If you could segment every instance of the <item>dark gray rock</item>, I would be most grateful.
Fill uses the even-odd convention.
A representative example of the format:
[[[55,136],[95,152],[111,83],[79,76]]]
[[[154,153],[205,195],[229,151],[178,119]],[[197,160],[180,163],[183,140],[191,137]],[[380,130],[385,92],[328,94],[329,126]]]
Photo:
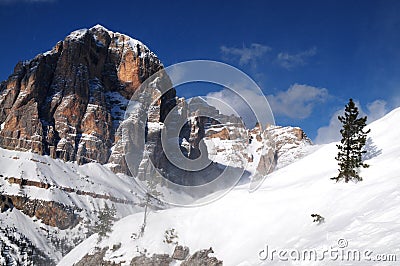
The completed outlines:
[[[183,262],[182,262],[181,266],[222,266],[223,262],[214,257],[211,257],[208,255],[215,252],[210,248],[208,249],[204,249],[196,252]]]
[[[118,266],[122,264],[118,263],[118,264],[113,262],[105,261],[103,259],[107,250],[107,248],[104,248],[92,254],[87,254],[77,263],[73,265],[76,266],[89,266],[93,265],[110,266]]]
[[[173,260],[168,254],[155,254],[151,257],[147,257],[144,255],[143,255],[133,258],[130,264],[132,266],[169,266],[170,264]]]
[[[172,257],[173,259],[178,260],[185,260],[189,254],[189,248],[185,246],[177,245],[174,250]]]
[[[13,203],[11,198],[6,195],[0,195],[0,212],[2,213],[8,210],[12,210],[13,208]]]

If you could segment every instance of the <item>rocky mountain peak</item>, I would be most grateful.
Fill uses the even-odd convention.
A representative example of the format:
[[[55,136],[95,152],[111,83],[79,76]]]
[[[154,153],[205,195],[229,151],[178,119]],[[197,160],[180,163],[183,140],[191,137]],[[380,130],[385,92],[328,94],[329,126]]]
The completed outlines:
[[[130,99],[144,81],[163,67],[158,57],[141,42],[121,33],[111,31],[100,25],[96,25],[88,29],[75,30],[54,46],[50,51],[40,54],[31,60],[18,63],[9,78],[0,84],[0,147],[16,150],[28,151],[82,164],[89,162],[110,163],[113,171],[131,174],[125,161],[126,142],[123,138],[123,128],[130,125],[122,123],[126,109]],[[176,97],[176,91],[172,89],[157,101],[144,121],[137,121],[146,125],[150,133],[147,137],[159,167],[163,165],[159,136],[162,124],[167,114],[176,106],[180,111],[177,117],[188,121],[188,125],[184,127],[181,134],[183,146],[180,148],[191,158],[196,158],[200,153],[199,149],[200,141],[204,138],[221,140],[224,145],[232,144],[232,150],[222,146],[212,152],[220,154],[226,151],[237,150],[242,154],[236,160],[253,163],[255,153],[261,153],[262,148],[258,148],[253,152],[249,151],[252,138],[261,145],[271,145],[267,135],[275,134],[275,138],[279,137],[274,130],[263,131],[259,125],[248,132],[238,117],[224,115],[200,97],[194,98],[188,103]],[[270,169],[277,155],[269,153],[265,169]],[[303,144],[299,131],[293,130],[289,132],[298,139],[293,145]],[[161,95],[156,87],[150,89],[152,95]],[[134,171],[139,171],[140,159],[138,155],[138,165]],[[221,164],[227,155],[221,155]],[[201,114],[208,114],[213,118],[208,118]],[[135,128],[140,128],[138,123]]]
[[[99,24],[89,29],[76,30],[67,36],[64,40],[57,43],[52,50],[37,56],[31,60],[17,63],[12,75],[5,81],[0,84],[0,146],[4,148],[33,152],[80,163],[95,161],[102,163],[108,163],[111,153],[111,148],[114,144],[117,130],[124,113],[127,102],[143,81],[163,67],[158,57],[140,42],[126,35],[110,31]]]

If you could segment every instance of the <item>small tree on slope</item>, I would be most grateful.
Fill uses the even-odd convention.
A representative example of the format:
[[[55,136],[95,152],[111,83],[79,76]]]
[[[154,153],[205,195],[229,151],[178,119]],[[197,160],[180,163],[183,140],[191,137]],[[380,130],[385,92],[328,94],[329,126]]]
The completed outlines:
[[[112,227],[114,223],[116,220],[116,209],[114,205],[113,204],[111,208],[105,202],[105,207],[99,211],[98,216],[98,221],[95,222],[94,231],[93,229],[94,233],[98,233],[99,239],[98,237],[98,242],[99,242],[105,237],[112,231]]]
[[[367,117],[358,118],[359,113],[358,109],[351,98],[345,108],[344,116],[338,116],[339,121],[342,123],[343,127],[340,131],[342,136],[341,143],[337,145],[339,151],[337,157],[335,158],[338,162],[339,168],[339,175],[330,179],[337,180],[337,182],[344,179],[346,183],[351,180],[361,181],[362,179],[359,175],[359,167],[370,167],[362,161],[362,154],[366,152],[363,148],[366,142],[367,136],[370,130],[364,132],[364,128],[366,125]]]

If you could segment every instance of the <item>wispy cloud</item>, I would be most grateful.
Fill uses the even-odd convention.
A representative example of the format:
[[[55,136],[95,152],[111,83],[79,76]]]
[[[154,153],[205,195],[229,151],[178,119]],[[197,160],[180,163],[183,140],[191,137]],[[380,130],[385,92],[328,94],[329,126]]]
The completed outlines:
[[[328,126],[320,127],[317,131],[317,135],[314,141],[317,144],[323,144],[332,142],[337,141],[340,139],[340,135],[339,130],[340,132],[341,125],[338,119],[338,116],[343,114],[343,110],[337,110],[331,117],[329,121],[329,125]]]
[[[221,45],[220,49],[222,53],[225,57],[232,57],[229,59],[237,60],[240,66],[251,64],[249,65],[256,66],[257,64],[257,60],[258,60],[264,56],[264,54],[271,50],[272,49],[268,46],[256,43],[252,43],[249,48],[245,46],[244,44],[242,48],[241,48],[222,46]]]
[[[229,47],[224,45],[220,47],[220,49],[224,59],[236,62],[242,66],[249,65],[253,67],[257,67],[257,63],[262,59],[266,60],[265,55],[273,49],[271,47],[263,44],[256,43],[252,43],[249,47],[243,44],[242,48],[233,47]],[[290,70],[294,68],[307,65],[309,61],[309,59],[317,54],[317,48],[315,47],[310,48],[310,49],[294,54],[287,52],[282,52],[275,54],[270,56],[276,58],[272,61],[278,66]]]
[[[284,116],[295,119],[303,119],[309,117],[311,114],[315,105],[322,102],[326,101],[329,96],[328,90],[324,88],[319,88],[307,85],[293,84],[289,89],[285,91],[281,91],[274,95],[266,96],[271,106],[273,113],[276,115]]]
[[[284,68],[289,70],[296,67],[303,66],[307,64],[307,59],[316,55],[317,51],[316,47],[314,47],[307,50],[300,52],[296,54],[290,54],[286,52],[282,52],[277,55],[276,61],[278,65]]]
[[[338,118],[339,115],[343,115],[344,111],[344,108],[336,111],[332,116],[329,121],[329,125],[319,128],[317,132],[317,136],[314,142],[320,144],[328,143],[340,140],[340,130],[342,126]],[[370,123],[384,116],[388,112],[387,105],[386,101],[378,99],[366,105],[366,111],[363,110],[359,102],[355,101],[360,113],[360,117],[367,116],[368,118],[367,122]]]
[[[215,107],[222,113],[226,115],[238,115],[242,118],[247,127],[252,127],[256,124],[257,120],[254,113],[254,110],[265,110],[266,107],[264,95],[248,89],[241,87],[240,92],[240,96],[231,90],[226,88],[220,91],[208,93],[206,97],[209,104]],[[231,108],[226,108],[229,106]],[[235,112],[231,111],[234,110]]]
[[[393,96],[391,101],[393,106],[396,107],[400,107],[400,96]]]
[[[283,116],[296,119],[302,118],[300,119],[306,118],[311,115],[314,107],[317,103],[324,102],[329,96],[328,90],[324,88],[318,88],[306,85],[293,84],[288,90],[279,92],[275,95],[266,96],[274,115]],[[255,118],[252,110],[249,106],[250,104],[253,109],[262,110],[266,110],[264,95],[241,87],[240,96],[227,88],[217,92],[212,92],[207,95],[209,103],[214,106],[226,115],[235,114],[231,111],[232,109],[224,107],[219,101],[213,99],[218,99],[226,103],[233,108],[243,119],[246,124],[251,127],[257,122]],[[242,97],[246,97],[247,101],[246,103]]]
[[[369,123],[374,121],[382,117],[388,113],[387,105],[386,101],[379,99],[367,104],[367,112],[364,114],[368,116],[368,121]]]

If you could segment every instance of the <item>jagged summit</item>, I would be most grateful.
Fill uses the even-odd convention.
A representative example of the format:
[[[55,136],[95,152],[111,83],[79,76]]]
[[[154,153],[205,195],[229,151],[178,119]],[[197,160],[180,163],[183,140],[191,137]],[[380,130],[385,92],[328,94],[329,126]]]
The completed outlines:
[[[90,28],[91,29],[98,29],[102,30],[109,31],[107,28],[100,24],[96,24],[96,25]]]
[[[149,54],[153,57],[157,57],[144,43],[140,41],[125,34],[117,32],[114,32],[99,24],[98,24],[88,29],[86,28],[79,29],[72,32],[65,38],[72,41],[79,41],[83,39],[86,34],[92,35],[96,42],[97,46],[107,46],[106,40],[105,40],[104,36],[107,35],[111,38],[117,40],[117,46],[122,47],[125,49],[133,49],[137,55],[139,52],[141,57],[143,57]]]
[[[17,64],[12,75],[5,81],[0,84],[0,147],[37,153],[80,163],[95,161],[102,163],[110,162],[111,148],[119,140],[116,136],[120,120],[122,119],[126,102],[133,94],[143,81],[163,67],[158,57],[140,42],[126,35],[109,31],[102,26],[97,25],[89,29],[83,29],[74,31],[63,40],[57,43],[51,51],[38,55],[32,60],[21,62]]]

